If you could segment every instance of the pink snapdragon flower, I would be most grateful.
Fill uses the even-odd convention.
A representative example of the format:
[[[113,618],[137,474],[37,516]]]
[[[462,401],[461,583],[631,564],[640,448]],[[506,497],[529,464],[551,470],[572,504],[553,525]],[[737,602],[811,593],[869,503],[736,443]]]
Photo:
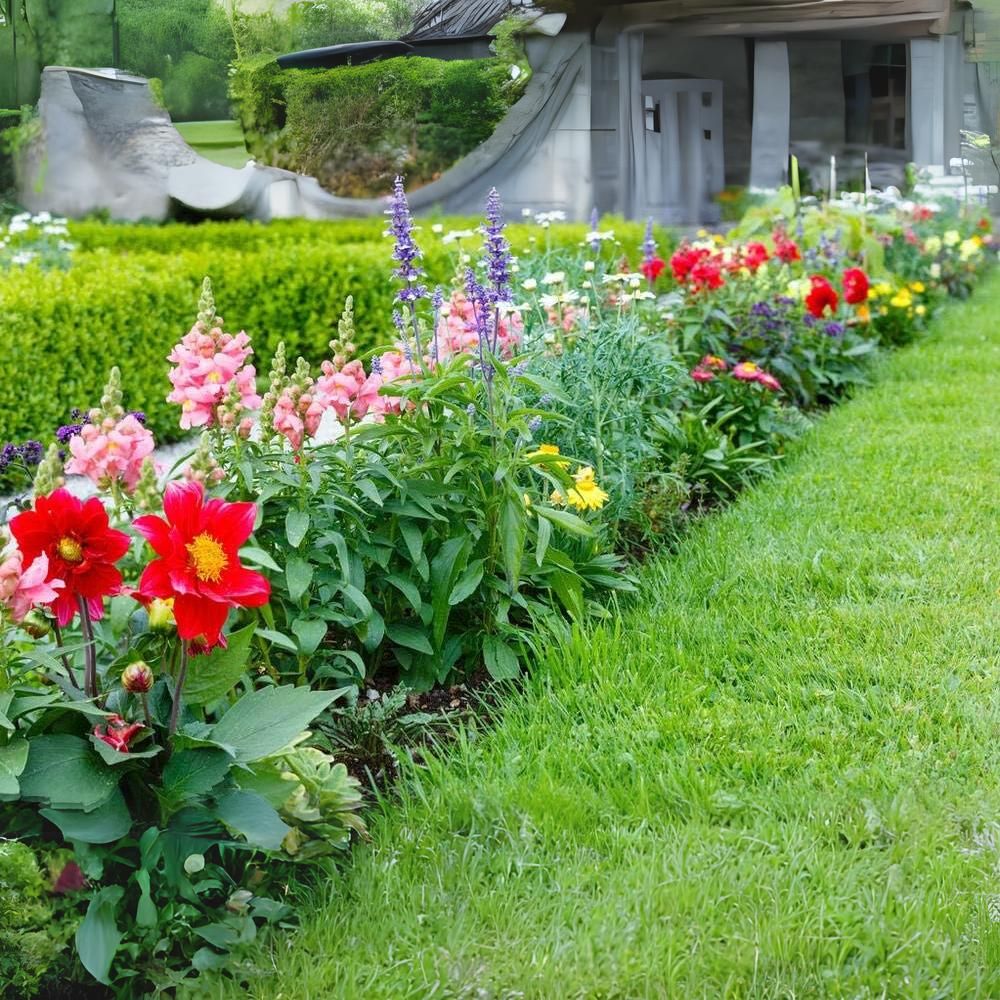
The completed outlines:
[[[114,482],[119,482],[129,494],[135,490],[140,478],[144,459],[154,451],[155,443],[152,432],[141,424],[134,415],[130,414],[116,421],[110,417],[97,424],[86,424],[68,441],[72,456],[65,467],[67,472],[88,477],[102,489]]]
[[[442,361],[460,353],[475,354],[478,350],[479,335],[475,307],[465,294],[456,290],[452,295],[446,315],[442,315],[439,321],[437,334],[438,354]],[[498,343],[500,356],[509,357],[514,353],[520,342],[523,329],[523,321],[518,313],[500,316]]]
[[[0,601],[8,607],[15,622],[21,622],[33,607],[49,604],[58,597],[58,593],[65,585],[63,580],[54,578],[48,581],[49,565],[48,556],[44,553],[37,556],[25,570],[21,551],[15,548],[0,564]]]
[[[322,374],[316,381],[310,417],[318,414],[318,420],[326,410],[332,408],[341,422],[349,418],[361,418],[367,411],[369,405],[360,403],[360,396],[368,379],[362,363],[357,360],[350,361],[338,369],[333,361],[327,360],[322,363]]]
[[[166,401],[179,404],[182,409],[180,425],[183,429],[214,426],[218,418],[218,409],[235,381],[242,407],[249,410],[259,409],[262,401],[256,392],[256,372],[253,366],[246,363],[253,351],[246,333],[229,334],[216,327],[207,330],[206,324],[198,322],[171,351],[167,359],[176,366],[168,373],[173,388]]]

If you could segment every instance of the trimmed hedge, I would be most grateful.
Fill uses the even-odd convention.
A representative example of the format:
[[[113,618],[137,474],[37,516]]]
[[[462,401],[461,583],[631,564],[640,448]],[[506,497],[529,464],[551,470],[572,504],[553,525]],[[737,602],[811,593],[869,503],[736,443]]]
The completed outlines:
[[[71,408],[95,406],[112,365],[122,366],[127,406],[144,410],[159,441],[180,438],[177,408],[164,402],[168,390],[166,354],[193,323],[201,280],[211,275],[219,309],[230,328],[246,329],[253,341],[258,374],[265,378],[274,349],[284,339],[289,354],[316,362],[325,358],[347,295],[354,295],[359,348],[363,350],[391,342],[394,286],[390,242],[382,236],[383,219],[338,223],[287,222],[267,225],[242,222],[160,227],[76,223],[71,231],[80,247],[68,271],[11,270],[0,283],[0,366],[8,373],[0,403],[0,441],[50,437],[55,428],[68,422]],[[421,235],[429,281],[446,283],[456,263],[452,251],[426,228]],[[641,225],[612,222],[626,251],[636,260],[643,233]],[[540,228],[511,226],[514,249],[525,249],[531,235],[538,240],[536,253],[544,250],[545,234]],[[557,226],[550,231],[553,246],[579,244],[587,226]],[[474,220],[450,220],[456,227],[475,228]]]

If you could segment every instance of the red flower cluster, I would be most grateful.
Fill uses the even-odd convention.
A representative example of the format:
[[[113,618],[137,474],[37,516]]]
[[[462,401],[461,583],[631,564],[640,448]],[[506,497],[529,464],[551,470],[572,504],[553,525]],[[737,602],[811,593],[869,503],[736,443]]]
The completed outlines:
[[[679,283],[689,285],[692,291],[697,292],[719,289],[725,282],[723,275],[724,266],[720,256],[709,248],[683,246],[672,255],[670,263],[675,280]]]
[[[742,249],[742,264],[747,267],[755,274],[760,268],[770,260],[770,255],[765,245],[760,242],[750,242]]]
[[[81,598],[85,601],[91,618],[97,620],[103,617],[105,597],[120,592],[123,577],[114,564],[126,554],[130,543],[129,535],[110,527],[107,513],[101,501],[94,496],[83,502],[62,488],[48,495],[36,497],[34,508],[14,516],[9,526],[22,554],[24,565],[29,565],[42,553],[48,556],[48,580],[61,579],[65,584],[50,605],[60,626],[67,626],[78,611]]]
[[[869,294],[870,285],[868,277],[862,269],[856,267],[845,270],[842,281],[845,301],[851,305],[858,305],[867,301]]]
[[[111,715],[105,725],[96,725],[93,730],[94,736],[120,753],[129,753],[130,743],[134,736],[145,727],[139,723],[128,724],[120,715]]]
[[[270,596],[270,584],[262,574],[245,568],[240,561],[239,550],[253,531],[257,507],[251,503],[229,503],[217,498],[205,499],[203,486],[199,482],[171,483],[164,497],[165,519],[151,515],[137,518],[133,525],[147,540],[159,557],[147,566],[140,579],[139,590],[145,598],[174,598],[173,611],[179,636],[200,653],[226,642],[221,633],[231,607],[254,607],[266,604]]]
[[[784,263],[792,263],[801,260],[801,253],[796,243],[788,238],[787,234],[781,229],[778,229],[773,232],[772,237],[775,247],[774,255]]]
[[[839,296],[827,278],[821,275],[814,275],[810,278],[811,288],[805,300],[806,307],[810,314],[817,318],[823,318],[829,308],[831,313],[835,311],[839,304]]]
[[[732,374],[734,378],[747,382],[756,382],[771,391],[781,391],[781,384],[775,377],[752,362],[742,362],[733,368]]]
[[[642,273],[651,285],[654,284],[666,268],[666,263],[659,255],[654,257],[644,260],[641,266]]]

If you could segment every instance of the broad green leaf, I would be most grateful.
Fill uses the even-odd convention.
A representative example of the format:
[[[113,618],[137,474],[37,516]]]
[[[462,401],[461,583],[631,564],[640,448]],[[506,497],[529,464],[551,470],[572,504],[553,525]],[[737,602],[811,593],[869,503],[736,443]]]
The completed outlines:
[[[572,617],[579,619],[583,617],[584,609],[581,579],[576,574],[562,570],[556,570],[550,574],[549,579],[552,587],[566,610]]]
[[[118,777],[115,771],[105,765],[87,740],[69,734],[47,734],[31,740],[26,765],[20,777],[22,799],[45,802],[53,808],[92,810],[108,799],[117,785]]]
[[[337,692],[320,692],[301,687],[283,686],[262,689],[248,693],[238,700],[212,729],[211,738],[232,747],[237,760],[244,763],[258,760],[286,747],[308,727],[309,723],[335,700]]]
[[[234,790],[228,793],[216,803],[215,814],[228,828],[242,835],[250,845],[266,850],[279,850],[284,838],[291,828],[283,822],[274,807],[261,796],[251,791]]]
[[[294,653],[298,652],[297,644],[289,637],[283,633],[273,629],[265,629],[257,628],[257,634],[272,643],[287,651]]]
[[[248,546],[240,550],[240,556],[243,561],[269,569],[275,572],[281,572],[281,567],[266,551],[260,548]]]
[[[233,762],[232,757],[222,749],[206,747],[180,750],[174,753],[165,767],[162,778],[163,798],[175,808],[186,800],[209,792],[225,778]]]
[[[298,651],[303,655],[312,655],[317,649],[327,633],[327,623],[318,619],[296,619],[290,627],[298,640]]]
[[[29,745],[26,740],[18,738],[13,740],[7,745],[0,748],[0,801],[16,799],[20,793],[18,778],[24,769],[28,756]]]
[[[483,559],[476,559],[469,565],[453,587],[448,600],[450,606],[456,606],[470,597],[478,588],[483,578],[484,572],[484,563]]]
[[[503,505],[500,524],[505,571],[508,583],[512,590],[516,589],[520,580],[521,565],[523,554],[526,525],[526,515],[523,501],[516,501],[508,496]]]
[[[290,598],[294,603],[298,603],[306,593],[312,581],[313,575],[313,566],[300,556],[292,556],[286,561],[285,576]]]
[[[508,680],[517,677],[520,671],[519,662],[517,656],[509,646],[496,636],[485,636],[483,644],[483,654],[486,667],[491,677],[496,680]]]
[[[433,654],[433,648],[426,635],[422,629],[407,624],[394,623],[386,625],[386,633],[391,641],[400,646],[429,655]]]
[[[88,813],[81,810],[42,809],[41,815],[57,826],[67,840],[78,841],[89,844],[106,844],[114,842],[126,836],[131,828],[132,819],[120,789],[116,788],[110,797],[100,807]]]
[[[75,938],[78,954],[83,965],[97,981],[105,985],[110,985],[108,975],[122,936],[116,922],[116,909],[124,893],[123,886],[109,886],[101,889],[92,897],[86,913],[76,932]]]
[[[567,511],[539,505],[534,508],[539,516],[550,521],[559,527],[574,534],[584,537],[591,537],[594,533],[593,528],[579,517]]]
[[[543,565],[551,537],[551,522],[543,517],[537,517],[537,529],[538,533],[535,557],[536,566],[540,568]]]
[[[393,574],[386,577],[386,581],[400,591],[406,598],[415,612],[419,613],[422,607],[422,598],[419,590],[412,581],[398,574]]]
[[[423,537],[420,528],[409,521],[401,520],[399,523],[400,532],[408,549],[411,559],[414,563],[418,563],[423,547]]]
[[[93,734],[89,738],[91,744],[105,763],[110,766],[114,766],[156,756],[161,752],[162,748],[154,745],[150,750],[124,752],[120,752]]]
[[[191,658],[183,696],[186,703],[193,705],[207,705],[227,695],[245,673],[253,636],[256,628],[253,623],[227,636],[227,648],[217,647],[207,654]]]
[[[308,531],[310,524],[310,515],[304,511],[293,509],[286,514],[285,527],[287,542],[294,548],[298,548]]]
[[[136,924],[141,927],[156,927],[158,912],[151,895],[149,872],[141,868],[135,875],[135,880],[140,889],[140,897],[137,903],[136,914]]]
[[[451,538],[444,542],[432,560],[430,571],[432,591],[433,626],[433,643],[436,648],[440,648],[444,642],[451,608],[449,601],[457,577],[464,569],[468,554],[468,540],[464,538]]]

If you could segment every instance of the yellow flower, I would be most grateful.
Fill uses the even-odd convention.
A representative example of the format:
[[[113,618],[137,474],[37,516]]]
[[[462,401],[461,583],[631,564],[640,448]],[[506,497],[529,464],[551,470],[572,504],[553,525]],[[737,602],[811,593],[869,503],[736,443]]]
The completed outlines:
[[[857,312],[858,317],[861,322],[868,323],[871,321],[871,310],[867,305],[863,304],[858,307]]]
[[[926,306],[922,304],[916,306],[915,311],[916,315],[921,317],[925,315],[926,311]]]
[[[576,483],[575,488],[571,489],[566,500],[567,504],[579,510],[598,510],[603,507],[608,498],[608,494],[597,485],[594,479],[594,470],[590,467],[583,467],[573,477]]]
[[[953,247],[961,242],[961,238],[960,233],[956,230],[949,230],[944,234],[943,239],[944,246],[949,247]]]
[[[922,281],[916,281],[911,283],[909,287],[911,291],[918,294],[922,294],[926,291],[926,287]]]
[[[960,246],[960,260],[967,261],[981,252],[981,245],[973,239],[969,239],[962,242]]]
[[[897,292],[895,296],[890,301],[890,305],[899,309],[908,309],[912,304],[912,296],[908,288],[903,288]]]
[[[936,256],[940,251],[942,247],[941,237],[933,236],[927,239],[924,244],[924,252],[931,256]]]
[[[543,458],[549,456],[556,456],[560,455],[560,450],[558,446],[549,444],[541,444],[538,449],[525,455],[529,460]],[[565,461],[550,463],[564,469],[569,463]]]

